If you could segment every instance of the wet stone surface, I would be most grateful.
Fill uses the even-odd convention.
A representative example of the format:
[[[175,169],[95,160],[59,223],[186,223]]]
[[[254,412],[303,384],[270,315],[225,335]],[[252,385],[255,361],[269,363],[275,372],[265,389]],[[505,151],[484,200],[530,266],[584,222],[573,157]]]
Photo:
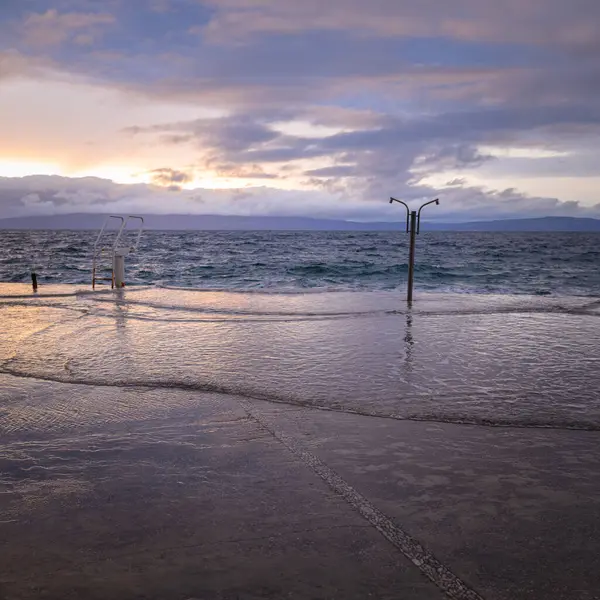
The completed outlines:
[[[3,599],[147,598],[380,598],[441,599],[443,594],[303,464],[297,460],[231,401],[223,400],[198,410],[193,418],[108,428],[84,434],[48,435],[4,446],[1,454],[2,574],[0,578]]]

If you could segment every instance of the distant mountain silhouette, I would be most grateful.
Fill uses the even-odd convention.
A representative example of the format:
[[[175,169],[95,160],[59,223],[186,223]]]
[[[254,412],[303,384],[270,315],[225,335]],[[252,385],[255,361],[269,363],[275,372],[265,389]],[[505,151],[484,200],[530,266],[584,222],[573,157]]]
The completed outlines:
[[[316,230],[335,231],[371,231],[404,230],[405,222],[381,222],[363,223],[351,221],[302,217],[192,215],[145,215],[145,229],[157,230],[251,230],[312,231]],[[422,224],[422,231],[510,231],[533,232],[558,231],[600,231],[600,219],[565,217],[543,217],[537,218],[485,221],[458,223],[437,223],[424,220]],[[33,230],[98,230],[104,222],[105,215],[80,213],[63,215],[20,217],[0,220],[0,229]]]
[[[534,232],[557,231],[600,231],[600,219],[567,217],[550,217],[486,221],[459,223],[453,224],[440,227],[439,225],[423,223],[423,229],[449,229],[457,231],[509,231]]]

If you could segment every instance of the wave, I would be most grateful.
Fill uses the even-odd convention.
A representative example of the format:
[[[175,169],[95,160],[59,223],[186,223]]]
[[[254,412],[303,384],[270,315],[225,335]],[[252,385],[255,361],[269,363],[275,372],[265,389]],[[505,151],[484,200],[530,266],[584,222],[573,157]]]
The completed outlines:
[[[524,418],[520,417],[508,418],[489,417],[459,413],[438,414],[425,412],[420,414],[413,411],[397,412],[374,408],[357,408],[338,402],[333,405],[327,405],[314,401],[291,396],[284,396],[266,392],[257,389],[235,385],[221,385],[208,382],[177,380],[150,380],[136,379],[128,380],[92,378],[80,379],[70,376],[32,374],[5,366],[0,369],[0,373],[23,379],[30,379],[61,384],[103,388],[155,390],[160,389],[224,395],[251,400],[294,406],[323,411],[402,421],[426,422],[470,426],[480,426],[498,428],[520,428],[595,431],[600,431],[600,424],[578,419],[564,419]]]
[[[326,311],[320,312],[284,311],[278,310],[264,311],[236,309],[229,309],[221,307],[203,306],[190,306],[147,301],[138,301],[129,299],[122,305],[131,306],[136,306],[152,308],[168,311],[173,311],[194,312],[213,315],[250,316],[260,316],[269,317],[273,316],[292,317],[336,317],[385,314],[391,312],[382,310],[348,311],[344,312],[336,311],[332,312]],[[114,299],[96,299],[97,302],[114,305]]]

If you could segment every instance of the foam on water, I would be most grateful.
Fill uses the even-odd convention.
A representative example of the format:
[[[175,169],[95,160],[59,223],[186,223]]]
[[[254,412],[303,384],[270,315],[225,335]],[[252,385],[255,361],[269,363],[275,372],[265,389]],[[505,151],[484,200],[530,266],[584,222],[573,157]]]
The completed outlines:
[[[222,393],[383,417],[501,425],[600,428],[600,306],[598,301],[574,297],[496,296],[420,294],[411,309],[397,292],[344,292],[309,294],[273,294],[180,290],[150,288],[96,293],[68,286],[56,286],[35,297],[25,298],[23,286],[0,285],[0,307],[4,327],[0,350],[2,385],[0,396],[0,425],[5,431],[33,427],[48,410],[44,403],[43,381],[63,383],[70,390],[59,397],[51,427],[59,427],[62,415],[87,414],[124,419],[129,413],[155,415],[175,407],[155,405],[152,389],[184,390],[188,408],[203,398],[199,392]],[[83,389],[121,390],[93,395]],[[98,398],[90,414],[87,396]]]

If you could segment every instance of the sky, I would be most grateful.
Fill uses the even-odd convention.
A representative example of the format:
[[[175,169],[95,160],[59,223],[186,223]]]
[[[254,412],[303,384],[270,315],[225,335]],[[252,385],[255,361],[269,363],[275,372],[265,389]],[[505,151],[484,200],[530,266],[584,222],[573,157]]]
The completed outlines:
[[[387,203],[391,195],[415,206],[439,196],[440,206],[427,209],[431,220],[457,221],[554,215],[600,217],[600,4],[595,0],[167,0],[0,0],[0,218],[77,212],[163,214],[295,215],[358,220],[403,220],[402,206]]]

